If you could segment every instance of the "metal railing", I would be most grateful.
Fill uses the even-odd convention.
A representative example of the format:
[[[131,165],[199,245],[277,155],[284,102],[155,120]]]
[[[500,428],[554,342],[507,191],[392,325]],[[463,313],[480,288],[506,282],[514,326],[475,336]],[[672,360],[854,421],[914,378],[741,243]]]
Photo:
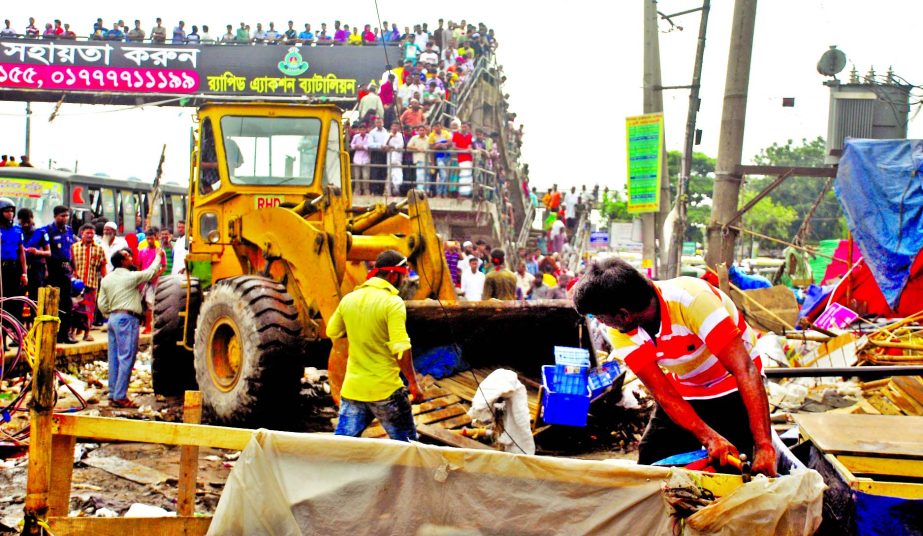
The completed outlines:
[[[399,47],[403,41],[387,41],[383,43],[379,40],[357,44],[337,41],[330,39],[320,40],[316,38],[310,40],[298,38],[291,39],[285,37],[283,32],[278,39],[258,38],[251,35],[246,41],[238,40],[235,33],[234,38],[230,40],[224,40],[227,34],[222,34],[216,37],[209,35],[208,40],[201,40],[201,34],[195,34],[200,36],[200,41],[188,41],[188,35],[186,41],[179,43],[172,41],[172,29],[169,29],[167,38],[162,41],[156,41],[146,32],[144,39],[131,39],[124,31],[122,38],[98,38],[92,35],[45,35],[41,33],[35,37],[19,33],[11,35],[1,35],[0,39],[17,39],[35,41],[61,41],[94,42],[142,43],[157,45],[212,46],[221,46],[234,45],[238,46],[249,45],[281,46],[290,45],[315,46],[380,46]]]
[[[455,155],[470,151],[450,150],[426,150],[427,160],[422,165],[405,163],[398,164],[384,163],[351,164],[351,179],[353,193],[359,195],[397,195],[405,193],[410,186],[419,189],[434,197],[469,197],[477,201],[481,200],[491,202],[496,198],[500,186],[495,172],[484,166],[484,155],[474,151],[471,167],[458,165]],[[402,169],[401,181],[397,186],[399,191],[394,192],[394,182],[389,174],[396,169]],[[444,153],[451,156],[445,165],[438,165],[432,157],[437,153]],[[358,178],[363,172],[362,168],[368,168],[369,179]],[[378,178],[370,178],[375,170],[384,177]],[[424,172],[424,180],[419,180],[417,172]],[[388,153],[388,151],[379,151],[379,153]],[[464,176],[470,173],[470,177]]]
[[[579,215],[575,231],[571,239],[571,246],[566,253],[562,255],[562,261],[569,269],[575,272],[578,270],[580,261],[586,252],[588,247],[590,227],[588,221],[590,210],[584,209]]]

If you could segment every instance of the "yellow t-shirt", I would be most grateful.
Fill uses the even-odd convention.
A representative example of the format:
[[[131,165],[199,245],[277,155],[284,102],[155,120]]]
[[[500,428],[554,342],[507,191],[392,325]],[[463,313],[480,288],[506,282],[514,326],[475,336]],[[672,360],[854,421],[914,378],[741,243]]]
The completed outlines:
[[[362,43],[362,39],[361,35],[357,34],[351,34],[348,38],[348,44],[353,45],[361,45]]]
[[[542,281],[544,285],[550,288],[557,288],[557,281],[553,275],[545,272],[542,276]]]
[[[361,402],[372,402],[384,400],[404,385],[400,377],[399,360],[404,352],[412,347],[406,328],[406,306],[393,286],[382,278],[372,277],[344,297],[328,323],[326,333],[332,339],[348,337],[349,347],[346,371],[341,392],[343,398]]]

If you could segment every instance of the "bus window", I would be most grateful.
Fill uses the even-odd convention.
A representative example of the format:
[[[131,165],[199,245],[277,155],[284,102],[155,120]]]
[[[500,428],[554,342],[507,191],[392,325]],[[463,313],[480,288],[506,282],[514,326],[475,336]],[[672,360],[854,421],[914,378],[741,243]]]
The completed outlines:
[[[102,188],[101,193],[101,201],[100,212],[103,217],[110,221],[116,221],[117,216],[116,211],[115,191],[110,188]]]
[[[170,196],[173,213],[173,230],[175,231],[176,223],[181,220],[185,220],[185,207],[184,196],[178,194],[174,194]]]
[[[135,192],[123,190],[121,195],[124,224],[124,233],[131,233],[136,232],[136,228],[143,224],[143,220],[136,219],[141,213],[140,196]]]
[[[17,208],[30,208],[34,214],[34,219],[37,226],[47,225],[53,221],[53,208],[58,205],[68,205],[64,202],[65,196],[64,185],[59,181],[19,178],[6,178],[0,179],[0,196],[10,198]]]
[[[101,210],[100,206],[101,202],[101,194],[99,188],[91,187],[87,188],[89,212],[93,213],[92,214],[91,218],[101,215]]]
[[[163,228],[164,224],[163,203],[163,198],[162,196],[157,199],[157,201],[151,208],[150,223],[151,227]],[[149,194],[145,196],[147,198],[146,202],[150,203],[152,196]]]

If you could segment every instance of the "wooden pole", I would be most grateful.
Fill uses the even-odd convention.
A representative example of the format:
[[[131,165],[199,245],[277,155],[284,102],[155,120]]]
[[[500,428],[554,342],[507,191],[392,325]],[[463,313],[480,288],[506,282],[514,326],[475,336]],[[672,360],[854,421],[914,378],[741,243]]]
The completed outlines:
[[[181,449],[180,466],[180,473],[178,485],[177,506],[177,516],[194,516],[197,476],[198,466],[199,446],[183,445]],[[183,422],[191,424],[200,424],[202,415],[201,396],[200,391],[186,391],[183,410]]]
[[[59,323],[57,315],[59,298],[59,289],[52,287],[39,288],[38,311],[35,321],[37,327],[36,356],[33,372],[32,391],[30,405],[30,436],[27,489],[24,510],[25,518],[23,534],[43,534],[48,512],[48,498],[51,476],[52,432],[52,419],[55,400],[55,384],[54,380],[56,339]]]

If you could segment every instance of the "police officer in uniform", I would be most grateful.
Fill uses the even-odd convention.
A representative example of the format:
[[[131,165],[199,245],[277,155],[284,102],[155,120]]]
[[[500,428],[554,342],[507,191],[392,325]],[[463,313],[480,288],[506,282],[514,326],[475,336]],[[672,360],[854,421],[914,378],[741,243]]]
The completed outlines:
[[[28,283],[26,272],[26,264],[23,243],[22,229],[14,223],[16,210],[13,201],[5,197],[0,197],[0,293],[4,298],[22,296],[24,289]],[[9,302],[3,304],[3,309],[14,315],[17,319],[21,319],[23,304],[19,302]]]
[[[69,210],[66,206],[60,205],[53,208],[54,221],[44,228],[50,241],[51,253],[47,263],[48,271],[47,283],[60,289],[59,308],[62,328],[58,332],[58,343],[73,344],[77,342],[62,326],[70,326],[70,315],[72,310],[71,283],[71,277],[73,270],[71,255],[71,247],[77,240],[71,229],[67,224],[70,214]]]
[[[38,300],[38,289],[44,285],[47,273],[46,260],[50,255],[49,238],[45,228],[36,228],[33,211],[27,208],[20,208],[17,215],[22,230],[23,244],[26,255],[28,286],[28,297],[34,301]]]

